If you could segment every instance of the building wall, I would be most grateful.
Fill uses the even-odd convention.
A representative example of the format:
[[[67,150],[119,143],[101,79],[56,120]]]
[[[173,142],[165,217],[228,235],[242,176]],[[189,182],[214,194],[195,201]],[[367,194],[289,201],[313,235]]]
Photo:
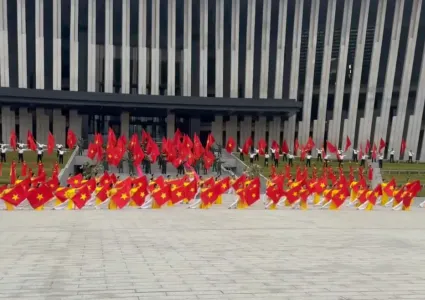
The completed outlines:
[[[0,48],[0,86],[25,88],[99,92],[123,94],[154,94],[217,97],[273,98],[279,101],[285,98],[292,98],[303,102],[303,111],[294,116],[269,119],[264,116],[217,116],[210,129],[221,139],[239,135],[243,139],[254,133],[255,141],[268,132],[269,141],[285,139],[291,146],[296,137],[303,145],[311,135],[318,146],[327,140],[343,148],[348,135],[357,148],[368,140],[377,143],[382,138],[387,141],[388,148],[394,148],[398,159],[401,141],[407,140],[407,147],[425,161],[425,140],[421,131],[424,125],[425,60],[423,56],[425,40],[425,8],[422,0],[199,0],[0,0],[0,34],[3,42]],[[19,123],[21,135],[35,126],[42,139],[47,120],[42,107],[30,116],[25,108],[2,107],[2,139],[7,139],[15,125]],[[52,128],[64,141],[66,127],[84,133],[83,119],[76,111],[69,115],[68,126],[62,113],[56,109],[52,117],[59,125]],[[123,114],[123,129],[126,133],[129,114]],[[200,126],[191,126],[192,131]]]

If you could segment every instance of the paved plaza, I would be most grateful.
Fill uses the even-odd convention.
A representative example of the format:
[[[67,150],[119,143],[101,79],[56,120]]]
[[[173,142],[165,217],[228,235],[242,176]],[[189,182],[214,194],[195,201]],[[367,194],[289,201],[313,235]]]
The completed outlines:
[[[0,212],[0,299],[114,299],[127,300],[258,299],[363,300],[378,299],[425,299],[425,211],[417,209],[410,212],[384,210],[370,211],[298,211],[288,210],[268,211],[259,209],[229,210],[224,207],[207,211],[170,208],[155,211],[130,209],[119,211],[97,210],[75,211],[29,211]]]

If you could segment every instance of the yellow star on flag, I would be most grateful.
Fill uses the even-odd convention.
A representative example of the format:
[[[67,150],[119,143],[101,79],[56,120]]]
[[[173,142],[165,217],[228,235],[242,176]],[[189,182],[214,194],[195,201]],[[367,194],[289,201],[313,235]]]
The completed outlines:
[[[255,198],[256,196],[255,192],[254,194],[253,192],[252,197]]]
[[[344,195],[341,194],[339,197],[342,201],[345,197],[344,196]]]
[[[208,195],[209,198],[211,198],[213,194],[212,192],[209,192]]]
[[[80,181],[76,179],[75,181],[74,179],[74,184],[78,184],[79,182]]]
[[[223,183],[221,187],[224,189],[228,188],[227,187],[227,184]]]
[[[164,193],[162,193],[161,196],[162,199],[165,199],[166,198],[166,194]]]
[[[121,199],[126,200],[128,197],[125,193],[121,195]]]
[[[325,187],[325,184],[323,183],[322,182],[320,186],[323,188]]]
[[[42,194],[38,194],[37,197],[38,200],[42,200],[43,199],[43,195]]]
[[[182,195],[181,192],[177,192],[176,195],[179,197]]]
[[[144,191],[143,193],[142,191],[140,194],[141,197],[144,197],[145,195]]]
[[[14,200],[18,200],[19,198],[20,197],[16,194],[14,194],[12,198]]]
[[[83,200],[86,200],[87,197],[86,194],[82,194],[80,198]]]

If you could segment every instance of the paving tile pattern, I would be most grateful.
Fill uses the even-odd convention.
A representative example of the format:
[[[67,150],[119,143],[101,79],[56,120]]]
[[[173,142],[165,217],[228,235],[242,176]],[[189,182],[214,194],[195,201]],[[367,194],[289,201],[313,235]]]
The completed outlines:
[[[113,299],[128,300],[263,299],[324,300],[425,299],[425,211],[418,209],[408,212],[395,212],[390,210],[362,211],[301,211],[287,210],[267,211],[263,209],[229,210],[224,206],[206,211],[177,208],[150,210],[127,209],[122,211],[94,210],[72,211],[28,211],[0,212],[0,299],[98,300]]]

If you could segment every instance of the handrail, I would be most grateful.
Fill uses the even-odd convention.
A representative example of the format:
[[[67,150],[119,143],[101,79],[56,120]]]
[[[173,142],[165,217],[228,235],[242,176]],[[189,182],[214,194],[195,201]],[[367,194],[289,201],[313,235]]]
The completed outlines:
[[[65,175],[65,171],[68,175],[69,174],[69,169],[71,165],[72,164],[73,164],[79,150],[79,146],[76,146],[76,147],[71,155],[68,160],[64,167],[61,170],[58,177],[60,183],[62,184],[62,180],[64,176],[67,176],[67,175]]]

